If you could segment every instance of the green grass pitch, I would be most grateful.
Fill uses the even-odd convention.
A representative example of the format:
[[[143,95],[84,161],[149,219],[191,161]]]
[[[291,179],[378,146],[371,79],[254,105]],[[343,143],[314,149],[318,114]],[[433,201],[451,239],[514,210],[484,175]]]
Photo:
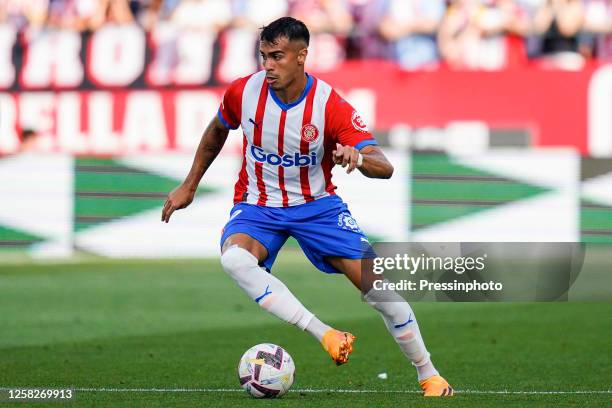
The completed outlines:
[[[74,387],[77,399],[68,406],[188,407],[228,406],[285,407],[289,406],[350,407],[512,406],[517,407],[612,406],[612,383],[612,303],[418,303],[412,304],[432,357],[439,370],[459,392],[453,399],[424,399],[418,392],[415,373],[386,331],[382,321],[344,277],[326,275],[315,270],[300,254],[284,253],[275,266],[275,272],[309,308],[323,320],[358,336],[349,364],[337,368],[317,342],[307,334],[268,315],[242,293],[220,267],[218,260],[162,261],[118,261],[92,260],[76,263],[0,265],[0,387]],[[236,373],[237,360],[248,347],[261,342],[273,342],[288,349],[297,366],[294,390],[279,400],[254,400],[239,389]],[[388,373],[388,380],[378,379],[378,373]],[[35,404],[57,408],[62,403]],[[25,405],[0,403],[3,407]]]

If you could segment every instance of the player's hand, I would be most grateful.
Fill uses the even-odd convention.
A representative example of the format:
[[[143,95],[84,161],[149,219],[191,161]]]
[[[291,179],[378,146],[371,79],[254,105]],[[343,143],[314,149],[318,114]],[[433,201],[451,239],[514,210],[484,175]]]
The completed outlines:
[[[168,223],[172,214],[176,210],[186,208],[193,200],[195,194],[195,190],[190,188],[182,183],[181,185],[168,194],[168,196],[163,208],[162,212],[161,221]]]
[[[336,149],[332,153],[333,162],[343,167],[347,167],[347,174],[352,172],[357,166],[359,154],[358,150],[351,146],[343,146],[336,142]]]

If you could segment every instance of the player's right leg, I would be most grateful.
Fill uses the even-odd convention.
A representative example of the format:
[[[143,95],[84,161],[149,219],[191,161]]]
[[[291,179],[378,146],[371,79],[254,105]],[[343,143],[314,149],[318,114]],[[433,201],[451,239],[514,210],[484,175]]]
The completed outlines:
[[[280,222],[275,223],[261,222],[261,216],[265,209],[252,206],[242,206],[240,213],[232,212],[232,217],[224,229],[222,240],[222,251],[221,262],[224,269],[235,281],[244,292],[264,309],[281,319],[306,331],[322,342],[327,338],[329,343],[329,334],[335,331],[322,322],[307,309],[302,304],[284,284],[264,268],[271,268],[278,252],[287,238],[286,234],[279,228]],[[338,352],[329,351],[332,358],[339,364],[346,362],[346,356],[342,353],[343,347],[338,347]]]
[[[221,263],[224,269],[234,280],[242,290],[262,308],[279,318],[304,330],[313,318],[313,314],[304,307],[291,292],[284,283],[260,266],[260,262],[264,261],[268,256],[268,251],[259,241],[244,233],[236,233],[226,238],[222,247]]]

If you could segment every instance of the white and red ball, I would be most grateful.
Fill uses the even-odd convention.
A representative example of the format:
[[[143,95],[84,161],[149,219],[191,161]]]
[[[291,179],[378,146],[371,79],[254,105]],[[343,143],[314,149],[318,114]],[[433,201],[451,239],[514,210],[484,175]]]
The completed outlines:
[[[263,343],[254,346],[247,350],[241,358],[238,367],[238,375],[241,386],[251,395],[256,398],[276,398],[281,396],[287,392],[291,386],[294,380],[295,366],[292,357],[281,347],[277,345],[269,343]]]

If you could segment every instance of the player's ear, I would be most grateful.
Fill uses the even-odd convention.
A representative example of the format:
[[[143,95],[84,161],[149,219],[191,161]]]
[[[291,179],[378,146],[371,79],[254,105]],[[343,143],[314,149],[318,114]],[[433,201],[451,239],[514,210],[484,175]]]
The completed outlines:
[[[299,65],[304,65],[308,53],[308,49],[307,48],[303,48],[298,51],[298,57],[297,55]]]

